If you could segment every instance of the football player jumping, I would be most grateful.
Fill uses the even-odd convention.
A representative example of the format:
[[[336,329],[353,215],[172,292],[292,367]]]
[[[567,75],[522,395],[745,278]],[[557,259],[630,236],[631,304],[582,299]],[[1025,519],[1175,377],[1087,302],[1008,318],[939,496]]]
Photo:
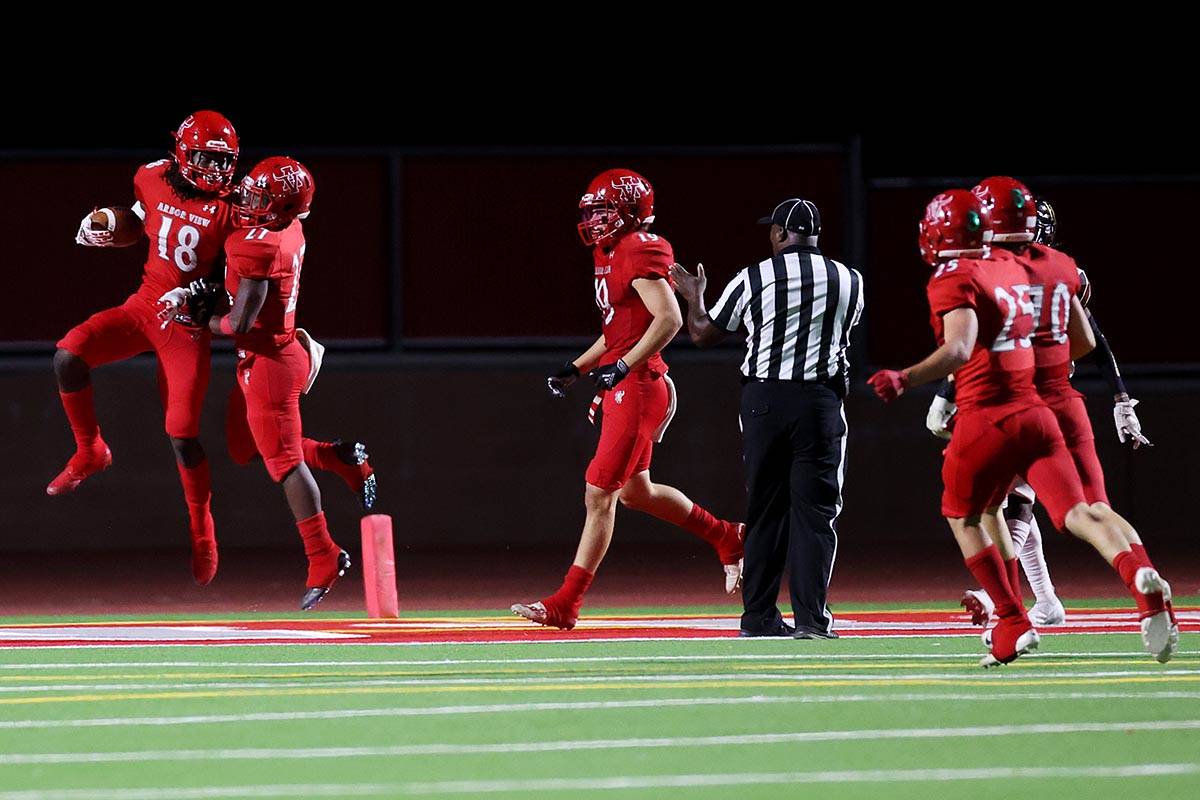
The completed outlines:
[[[1032,508],[1037,496],[1026,481],[1018,481],[1005,501],[1004,513],[1021,565],[1035,597],[1035,603],[1028,613],[1035,625],[1057,625],[1065,621],[1065,611],[1056,593],[1044,556],[1042,535]],[[1113,353],[1089,306],[1091,284],[1085,272],[1079,268],[1079,297],[1096,341],[1094,358],[1113,394],[1114,402],[1113,414],[1119,441],[1131,441],[1134,449],[1151,443],[1143,434],[1134,408],[1139,402],[1129,396]],[[954,382],[949,378],[940,388],[931,405],[926,420],[927,427],[936,437],[949,438],[956,407],[954,401]],[[1055,210],[1046,199],[1036,201],[1036,229],[1033,242],[1051,247],[1058,247],[1058,228]],[[961,604],[971,613],[973,624],[985,625],[994,610],[994,605],[984,589],[972,589],[965,592]]]
[[[737,591],[741,578],[744,525],[718,519],[675,488],[651,482],[649,471],[654,444],[660,441],[677,408],[675,390],[661,352],[682,326],[682,316],[667,273],[675,259],[669,242],[648,230],[654,219],[653,190],[647,179],[628,169],[614,169],[601,173],[590,183],[579,204],[582,220],[577,228],[585,245],[593,248],[595,300],[599,308],[603,333],[590,348],[546,379],[549,390],[558,398],[584,373],[597,385],[602,416],[600,440],[585,477],[586,518],[576,556],[559,590],[535,603],[512,605],[512,612],[536,623],[568,630],[575,627],[584,596],[612,540],[617,502],[683,528],[712,545],[724,567],[726,593]]]
[[[233,337],[238,357],[237,384],[245,400],[244,429],[232,431],[231,441],[252,440],[272,479],[281,484],[303,542],[308,562],[306,589],[299,606],[305,611],[315,606],[350,565],[349,555],[332,540],[321,505],[321,493],[305,461],[306,457],[298,398],[311,387],[319,367],[320,348],[294,324],[305,245],[301,220],[308,216],[315,187],[310,172],[295,159],[274,156],[255,165],[234,193],[233,221],[238,228],[224,244],[227,263],[226,288],[234,303],[228,314],[211,316],[208,325],[213,334]]]
[[[964,190],[950,190],[932,199],[919,225],[922,258],[936,269],[928,285],[931,321],[940,346],[923,361],[903,370],[880,370],[868,381],[884,401],[894,400],[911,387],[956,374],[960,412],[944,461],[942,510],[960,547],[967,567],[995,601],[1000,619],[990,638],[990,652],[980,663],[984,667],[1008,662],[1037,646],[1039,638],[1013,589],[1017,563],[999,505],[1015,475],[1026,475],[1039,492],[1056,525],[1086,540],[1117,570],[1139,607],[1153,610],[1141,623],[1145,648],[1160,661],[1170,660],[1179,636],[1167,613],[1157,571],[1136,561],[1126,537],[1111,514],[1086,502],[1084,488],[1053,413],[1036,390],[1034,346],[1036,307],[1033,274],[1014,258],[988,256],[995,206]],[[1079,354],[1094,346],[1075,297],[1067,296],[1072,315],[1059,305],[1062,332]],[[1138,563],[1131,573],[1125,565]]]
[[[230,205],[225,197],[231,185],[238,153],[238,137],[227,119],[215,111],[198,111],[179,125],[172,156],[140,167],[133,178],[135,202],[132,208],[104,208],[83,218],[75,241],[89,247],[129,246],[143,231],[150,244],[140,288],[120,306],[100,311],[68,332],[57,344],[54,368],[62,403],[76,442],[76,452],[46,490],[50,496],[71,493],[87,478],[111,465],[113,457],[101,434],[94,410],[90,370],[153,349],[158,361],[159,386],[165,408],[165,428],[174,449],[190,520],[193,578],[203,586],[216,574],[218,555],[211,509],[210,467],[198,437],[201,408],[210,373],[210,333],[183,313],[169,325],[160,324],[158,303],[162,295],[212,275],[224,242],[232,227]],[[201,290],[193,297],[193,310],[213,296]]]

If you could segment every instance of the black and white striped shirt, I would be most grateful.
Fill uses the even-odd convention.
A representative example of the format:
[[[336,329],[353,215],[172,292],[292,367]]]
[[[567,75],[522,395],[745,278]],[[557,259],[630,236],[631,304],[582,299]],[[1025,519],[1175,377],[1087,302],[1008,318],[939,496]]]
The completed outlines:
[[[727,286],[708,314],[712,322],[725,331],[734,332],[743,323],[747,329],[747,353],[741,372],[750,378],[817,381],[848,375],[848,351],[851,330],[859,321],[864,307],[862,275],[857,271],[823,256],[816,247],[798,245],[785,249],[777,255],[739,272]]]

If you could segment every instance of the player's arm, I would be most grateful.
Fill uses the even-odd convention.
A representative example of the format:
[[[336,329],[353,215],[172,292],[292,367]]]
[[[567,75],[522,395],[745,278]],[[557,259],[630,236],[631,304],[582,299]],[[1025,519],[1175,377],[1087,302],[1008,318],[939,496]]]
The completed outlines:
[[[269,288],[269,280],[242,278],[232,307],[228,315],[210,317],[209,328],[215,335],[231,335],[248,332],[252,327],[266,300]]]
[[[582,371],[588,370],[598,363],[607,348],[604,336],[602,334],[585,352],[575,359],[567,362],[553,374],[547,376],[546,381],[549,390],[554,397],[562,398],[566,396],[566,391],[578,378]]]
[[[872,375],[869,381],[876,393],[887,402],[896,399],[909,388],[945,378],[967,363],[974,349],[978,335],[978,318],[974,309],[969,307],[961,307],[949,311],[943,317],[944,343],[922,361],[903,370],[882,370]]]
[[[636,344],[625,355],[615,363],[598,367],[587,373],[600,389],[611,389],[631,371],[639,367],[655,354],[659,352],[671,341],[682,326],[682,315],[673,291],[665,279],[658,278],[638,278],[633,280],[632,286],[653,318],[646,331]]]
[[[1070,345],[1070,355],[1072,360],[1076,360],[1086,355],[1095,349],[1097,342],[1091,326],[1087,319],[1087,314],[1077,296],[1072,296],[1067,332]]]
[[[704,297],[706,286],[706,275],[702,264],[697,264],[697,272],[694,276],[676,262],[668,270],[677,292],[687,301],[688,307],[687,323],[690,337],[698,347],[707,347],[717,343],[727,336],[729,332],[714,324],[708,313]]]
[[[1129,400],[1129,396],[1114,355],[1108,342],[1101,330],[1094,316],[1090,311],[1085,309],[1089,324],[1096,342],[1096,346],[1092,353],[1093,357],[1099,368],[1114,397],[1114,401],[1120,402]]]
[[[1094,317],[1090,311],[1085,310],[1088,319],[1088,323],[1096,342],[1094,357],[1113,395],[1114,403],[1113,413],[1115,426],[1121,443],[1131,441],[1134,449],[1152,444],[1142,432],[1140,422],[1133,408],[1140,402],[1130,397],[1122,378],[1112,350]]]

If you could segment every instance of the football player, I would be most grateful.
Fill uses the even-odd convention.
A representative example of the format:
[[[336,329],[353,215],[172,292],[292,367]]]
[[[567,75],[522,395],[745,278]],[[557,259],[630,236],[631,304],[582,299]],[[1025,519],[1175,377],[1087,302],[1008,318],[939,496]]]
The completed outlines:
[[[579,204],[582,220],[577,227],[585,245],[593,248],[594,290],[603,332],[590,348],[546,379],[549,390],[555,397],[564,397],[567,388],[584,374],[596,384],[602,417],[600,440],[585,477],[586,519],[576,556],[559,590],[537,602],[513,604],[512,612],[536,623],[568,630],[575,626],[584,596],[611,542],[617,502],[683,528],[712,545],[724,567],[726,593],[736,592],[741,578],[744,525],[720,520],[673,487],[652,482],[649,471],[654,444],[660,442],[676,408],[675,390],[661,352],[682,326],[682,316],[667,273],[675,258],[669,242],[648,229],[654,218],[654,194],[649,181],[629,169],[614,169],[602,173],[590,183]]]
[[[307,611],[318,603],[350,565],[349,555],[332,540],[322,508],[320,491],[306,463],[299,400],[316,379],[320,353],[306,333],[294,326],[305,248],[302,220],[308,216],[315,187],[310,173],[301,163],[288,157],[271,157],[257,164],[242,181],[234,196],[233,220],[238,229],[226,240],[226,289],[234,301],[228,314],[211,316],[208,325],[213,334],[233,337],[238,356],[237,383],[245,401],[244,429],[230,440],[246,440],[246,428],[272,479],[281,484],[304,545],[308,563],[306,588],[299,607]]]
[[[1073,360],[1083,353],[1076,350],[1076,339],[1068,334],[1068,327],[1083,326],[1093,346],[1097,338],[1080,301],[1086,287],[1081,278],[1083,273],[1069,256],[1047,245],[1033,242],[1036,226],[1035,201],[1025,185],[1007,176],[987,178],[972,190],[988,210],[997,247],[996,257],[1014,261],[1028,273],[1036,327],[1032,341],[1036,364],[1035,381],[1037,392],[1054,414],[1082,482],[1083,493],[1092,510],[1120,530],[1129,546],[1111,561],[1137,601],[1146,649],[1162,661],[1169,659],[1178,641],[1178,629],[1170,603],[1170,587],[1155,569],[1135,528],[1109,505],[1103,472],[1096,453],[1093,432],[1082,395],[1069,384]],[[1130,432],[1141,426],[1129,421]],[[1165,638],[1162,648],[1155,644]]]
[[[1027,482],[1019,481],[1005,500],[1004,513],[1023,570],[1035,596],[1035,603],[1028,613],[1035,625],[1060,625],[1065,619],[1065,612],[1055,590],[1044,555],[1041,531],[1032,509],[1037,496]],[[1079,268],[1079,297],[1096,341],[1094,358],[1114,396],[1114,420],[1120,443],[1130,441],[1134,449],[1151,443],[1143,434],[1134,408],[1139,402],[1129,396],[1112,351],[1089,307],[1091,284],[1085,272]],[[936,436],[949,439],[955,409],[953,380],[947,379],[939,389],[930,407],[926,421],[928,429]],[[1046,199],[1039,199],[1035,204],[1037,220],[1034,242],[1051,247],[1058,247],[1058,229],[1056,211]],[[987,593],[980,589],[966,590],[961,604],[972,614],[972,621],[980,626],[986,624],[994,608]]]
[[[215,111],[199,111],[185,119],[176,132],[173,155],[138,168],[133,181],[135,201],[132,208],[104,208],[83,218],[75,241],[89,247],[129,246],[143,233],[150,242],[141,287],[121,305],[98,312],[66,334],[58,343],[53,365],[61,399],[76,442],[76,452],[45,490],[50,496],[71,493],[87,478],[112,464],[112,455],[101,434],[94,410],[90,370],[152,349],[157,356],[160,392],[165,406],[165,430],[173,446],[189,515],[193,577],[201,586],[211,581],[217,571],[218,555],[211,509],[210,467],[198,437],[201,408],[210,371],[210,333],[186,314],[179,314],[171,324],[162,325],[158,317],[160,298],[171,291],[213,275],[219,267],[222,246],[232,226],[229,202],[225,199],[232,182],[239,148],[237,134],[227,119]],[[216,295],[204,289],[193,294],[193,311],[211,301]]]
[[[967,567],[995,601],[999,620],[990,637],[990,653],[979,662],[986,667],[1008,662],[1037,647],[1039,639],[1013,588],[1017,562],[998,506],[1014,476],[1023,473],[1038,490],[1054,521],[1092,544],[1109,563],[1131,549],[1112,519],[1089,505],[1053,413],[1040,398],[1033,383],[1035,364],[1031,338],[1036,324],[1027,271],[1010,258],[990,258],[991,209],[966,190],[951,190],[932,199],[919,226],[921,256],[936,269],[928,285],[932,326],[940,346],[930,356],[905,370],[880,370],[868,381],[884,401],[894,400],[910,387],[956,375],[959,413],[944,462],[942,510],[961,549]],[[1148,568],[1129,589],[1140,604],[1154,601],[1148,591],[1158,575]],[[1162,661],[1170,657],[1167,629],[1159,624],[1153,632],[1154,654]],[[1069,336],[1077,341],[1090,338],[1079,316],[1069,323]]]

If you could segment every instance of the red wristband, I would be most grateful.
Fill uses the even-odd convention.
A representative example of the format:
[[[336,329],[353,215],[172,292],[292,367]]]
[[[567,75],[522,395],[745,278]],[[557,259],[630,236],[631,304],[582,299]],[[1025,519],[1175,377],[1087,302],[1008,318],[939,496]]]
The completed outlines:
[[[235,334],[228,315],[220,317],[219,328],[220,333],[227,336],[232,336]]]

